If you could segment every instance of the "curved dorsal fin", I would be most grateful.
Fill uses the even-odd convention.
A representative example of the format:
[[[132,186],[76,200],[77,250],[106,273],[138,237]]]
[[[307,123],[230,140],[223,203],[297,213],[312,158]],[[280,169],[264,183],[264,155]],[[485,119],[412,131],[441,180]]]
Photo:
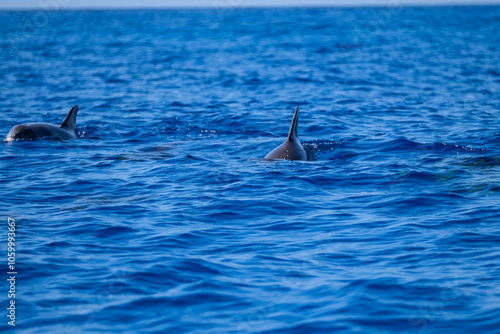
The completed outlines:
[[[289,132],[288,136],[288,140],[292,140],[298,138],[297,132],[298,120],[299,111],[299,107],[297,106],[293,117]]]
[[[61,128],[64,128],[76,131],[76,118],[79,107],[76,104],[69,112],[65,119],[61,125]]]

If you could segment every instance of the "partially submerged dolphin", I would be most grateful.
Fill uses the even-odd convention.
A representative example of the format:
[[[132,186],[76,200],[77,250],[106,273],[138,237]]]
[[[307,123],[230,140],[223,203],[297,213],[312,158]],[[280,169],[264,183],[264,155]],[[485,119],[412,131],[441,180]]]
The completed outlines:
[[[297,131],[299,111],[299,107],[297,107],[294,114],[292,122],[290,128],[287,140],[279,146],[265,156],[265,159],[275,159],[298,160],[307,160],[307,155],[297,135]]]
[[[54,137],[60,139],[66,139],[77,138],[76,125],[76,118],[79,107],[76,104],[69,112],[62,124],[60,126],[48,123],[27,123],[14,126],[9,132],[5,138],[10,141],[17,139],[29,139],[31,140],[46,137]]]

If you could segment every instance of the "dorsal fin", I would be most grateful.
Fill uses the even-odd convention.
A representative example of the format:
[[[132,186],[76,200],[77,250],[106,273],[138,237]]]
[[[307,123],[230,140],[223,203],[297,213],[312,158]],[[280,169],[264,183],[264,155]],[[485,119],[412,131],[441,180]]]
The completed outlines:
[[[61,125],[61,128],[64,128],[72,130],[76,132],[76,118],[79,107],[76,104],[69,112],[65,119]]]
[[[297,133],[298,119],[299,111],[299,107],[297,106],[293,117],[289,132],[288,136],[288,140],[292,140],[296,138],[298,138]]]

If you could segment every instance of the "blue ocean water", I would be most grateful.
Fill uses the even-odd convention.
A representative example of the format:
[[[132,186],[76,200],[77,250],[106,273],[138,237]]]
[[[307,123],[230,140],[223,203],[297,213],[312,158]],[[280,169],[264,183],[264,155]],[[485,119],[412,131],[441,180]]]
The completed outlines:
[[[0,12],[0,105],[2,138],[15,124],[38,121],[60,123],[73,105],[80,105],[77,122],[80,139],[0,142],[1,226],[0,250],[7,254],[7,218],[16,219],[16,331],[29,333],[500,333],[500,118],[500,34],[500,7],[421,7],[250,9],[224,7],[203,10],[57,11]],[[302,107],[298,133],[308,153],[308,161],[265,161],[261,158],[285,139],[295,106]],[[2,278],[0,331],[7,331],[8,284]]]

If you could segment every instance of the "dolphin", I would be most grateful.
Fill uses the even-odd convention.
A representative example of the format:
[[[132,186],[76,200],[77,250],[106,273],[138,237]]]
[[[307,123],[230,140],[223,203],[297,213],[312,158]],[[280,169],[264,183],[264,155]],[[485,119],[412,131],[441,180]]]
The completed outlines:
[[[79,107],[76,104],[69,112],[62,124],[60,126],[48,123],[29,123],[16,125],[10,130],[6,137],[7,141],[11,141],[17,139],[26,139],[30,140],[39,139],[45,137],[54,137],[58,139],[68,139],[77,138],[76,125],[76,118]]]
[[[299,111],[299,107],[296,107],[292,122],[290,128],[287,140],[279,146],[266,155],[264,159],[274,159],[297,160],[307,160],[307,155],[297,135],[297,131]]]

